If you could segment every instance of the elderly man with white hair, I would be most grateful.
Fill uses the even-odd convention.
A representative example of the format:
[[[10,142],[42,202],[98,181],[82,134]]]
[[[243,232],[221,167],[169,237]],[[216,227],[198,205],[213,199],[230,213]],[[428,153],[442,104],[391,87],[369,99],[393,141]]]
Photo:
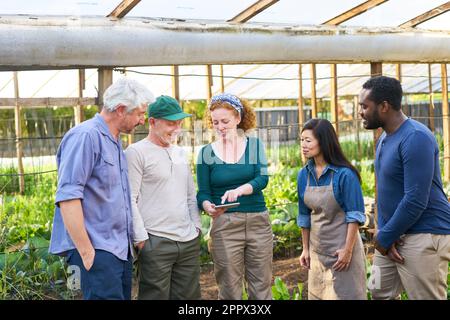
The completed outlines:
[[[55,211],[51,241],[49,249],[50,253],[66,256],[68,264],[75,270],[74,276],[80,276],[81,288],[84,299],[112,299],[127,300],[131,299],[132,259],[132,214],[127,164],[119,137],[120,133],[131,133],[137,125],[144,125],[146,106],[154,101],[154,96],[146,87],[134,80],[122,78],[109,87],[104,94],[104,108],[92,118],[72,128],[63,138],[57,152],[58,180],[55,203]]]

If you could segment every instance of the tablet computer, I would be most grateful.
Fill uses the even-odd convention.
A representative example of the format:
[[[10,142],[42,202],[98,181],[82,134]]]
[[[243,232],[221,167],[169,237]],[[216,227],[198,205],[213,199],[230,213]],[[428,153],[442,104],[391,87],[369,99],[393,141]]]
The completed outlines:
[[[235,202],[233,203],[229,203],[221,205],[215,205],[215,206],[216,209],[220,208],[224,208],[228,209],[229,208],[234,208],[240,205],[240,203],[239,202]]]

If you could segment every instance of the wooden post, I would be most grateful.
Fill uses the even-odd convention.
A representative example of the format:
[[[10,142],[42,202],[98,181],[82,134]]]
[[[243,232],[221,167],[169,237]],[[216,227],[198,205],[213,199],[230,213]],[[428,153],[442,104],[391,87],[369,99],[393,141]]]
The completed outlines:
[[[179,103],[180,101],[179,80],[179,66],[177,65],[173,65],[172,68],[172,95]]]
[[[78,72],[78,97],[81,98],[83,97],[83,89],[85,89],[85,69],[79,69]],[[80,124],[83,120],[84,116],[83,113],[83,109],[82,105],[78,104],[78,105],[74,107],[74,113],[75,125],[76,125]]]
[[[434,132],[435,128],[434,117],[434,101],[433,96],[432,79],[431,64],[428,64],[428,72],[429,92],[429,107],[428,111],[429,121],[429,127],[432,132]]]
[[[298,104],[298,108],[299,112],[298,117],[299,127],[300,131],[303,126],[305,121],[304,117],[303,108],[304,101],[303,98],[302,77],[302,64],[299,64],[299,87]]]
[[[371,63],[371,77],[380,76],[382,75],[382,63]],[[379,129],[374,130],[374,151],[375,153],[376,144],[378,140],[382,133],[382,128],[377,128]]]
[[[371,73],[371,77],[381,76],[382,74],[382,63],[376,62],[378,63],[371,63],[370,66]]]
[[[275,3],[279,1],[280,0],[258,0],[247,8],[231,19],[226,22],[229,22],[242,23],[246,22],[253,17],[266,9]]]
[[[408,117],[411,116],[411,110],[407,102],[407,96],[405,93],[405,102],[402,109],[403,111]],[[402,80],[402,73],[401,64],[396,64],[396,78],[401,84]]]
[[[401,68],[401,64],[396,64],[396,77],[398,81],[402,82],[402,75]]]
[[[211,65],[207,65],[206,67],[207,77],[207,103],[208,105],[212,97],[212,87],[213,83],[212,76],[212,67]]]
[[[441,64],[442,84],[442,105],[443,127],[444,154],[444,180],[449,183],[450,180],[450,125],[449,110],[448,91],[447,68],[446,64]]]
[[[220,65],[220,89],[221,93],[224,93],[225,91],[225,87],[223,75],[224,75],[223,70],[223,65]]]
[[[18,101],[19,97],[19,92],[18,73],[16,70],[13,74],[14,84],[14,93],[16,102],[15,103],[15,125],[16,147],[16,152],[18,164],[19,182],[19,188],[20,194],[24,194],[25,190],[24,170],[22,158],[23,156],[23,150],[21,128],[21,121],[20,106]]]
[[[112,83],[112,68],[104,68],[102,67],[98,69],[98,106],[99,112],[100,112],[103,106],[103,95],[105,91]]]
[[[440,5],[426,12],[421,14],[406,22],[399,25],[399,27],[406,28],[411,28],[416,27],[416,26],[440,15],[450,10],[450,2],[446,2],[446,3]]]
[[[311,102],[312,114],[312,118],[317,118],[317,108],[316,89],[316,66],[314,63],[310,65],[311,79]]]
[[[337,16],[323,23],[322,24],[335,26],[340,24],[367,11],[387,1],[388,0],[368,0],[354,7],[343,13],[341,13]]]
[[[211,100],[212,96],[212,87],[213,83],[212,76],[212,67],[211,65],[207,65],[206,67],[207,77],[207,97],[206,108],[208,108],[208,106]],[[195,147],[196,146],[193,146],[193,150]]]
[[[331,121],[335,129],[337,135],[339,135],[339,131],[338,102],[337,81],[337,68],[336,64],[332,64],[330,65],[331,73]]]
[[[179,82],[179,66],[177,65],[173,65],[172,68],[172,95],[180,104],[181,105],[180,97]]]
[[[139,0],[123,0],[109,15],[108,13],[108,17],[114,17],[119,18],[119,19],[124,17],[130,11],[141,1]]]
[[[356,138],[357,142],[358,158],[360,159],[364,158],[363,157],[361,153],[360,132],[360,125],[358,119],[359,99],[359,97],[358,96],[354,96],[354,126],[356,129]]]
[[[299,84],[298,105],[298,126],[299,130],[298,131],[299,137],[299,141],[301,141],[300,139],[301,131],[305,122],[303,108],[304,102],[303,98],[302,77],[302,64],[299,64],[298,75],[299,73]],[[302,163],[303,164],[305,164],[306,160],[301,148],[301,142],[299,150]]]
[[[372,63],[370,64],[371,70],[371,77],[380,76],[382,75],[382,63],[376,62],[378,63]],[[377,207],[377,183],[376,174],[375,176],[374,182],[375,184],[374,188],[375,190],[375,198],[374,213],[375,233],[377,229],[378,212]],[[373,147],[374,153],[374,157],[376,154],[376,146],[377,142],[383,131],[382,128],[379,128],[375,130],[374,129],[373,134],[374,143]]]
[[[134,133],[127,134],[127,144],[126,148],[127,147],[133,143],[134,143],[134,135],[135,131],[132,132]],[[127,76],[127,70],[125,66],[123,72],[124,76]]]

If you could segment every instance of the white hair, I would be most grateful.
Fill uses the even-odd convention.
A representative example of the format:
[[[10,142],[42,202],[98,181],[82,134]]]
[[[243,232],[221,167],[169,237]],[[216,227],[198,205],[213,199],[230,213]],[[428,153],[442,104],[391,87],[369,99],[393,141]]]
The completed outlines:
[[[143,85],[137,81],[126,77],[122,77],[111,85],[107,89],[104,93],[103,97],[104,107],[107,111],[112,112],[116,110],[119,105],[125,105],[127,108],[127,112],[130,112],[140,105],[145,104],[153,103],[155,100],[153,93]]]

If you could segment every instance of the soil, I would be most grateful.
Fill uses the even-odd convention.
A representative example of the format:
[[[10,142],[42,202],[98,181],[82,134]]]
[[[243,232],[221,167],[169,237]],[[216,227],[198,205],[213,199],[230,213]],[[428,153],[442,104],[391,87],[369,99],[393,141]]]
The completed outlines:
[[[280,277],[288,288],[291,294],[294,288],[297,288],[298,283],[303,283],[307,282],[307,271],[300,267],[298,257],[293,258],[273,260],[273,276],[272,285],[275,277]],[[218,296],[218,290],[213,270],[213,265],[203,265],[201,271],[200,279],[201,291],[202,300],[217,300]],[[306,299],[307,293],[307,286],[305,283],[303,293],[303,299]]]

